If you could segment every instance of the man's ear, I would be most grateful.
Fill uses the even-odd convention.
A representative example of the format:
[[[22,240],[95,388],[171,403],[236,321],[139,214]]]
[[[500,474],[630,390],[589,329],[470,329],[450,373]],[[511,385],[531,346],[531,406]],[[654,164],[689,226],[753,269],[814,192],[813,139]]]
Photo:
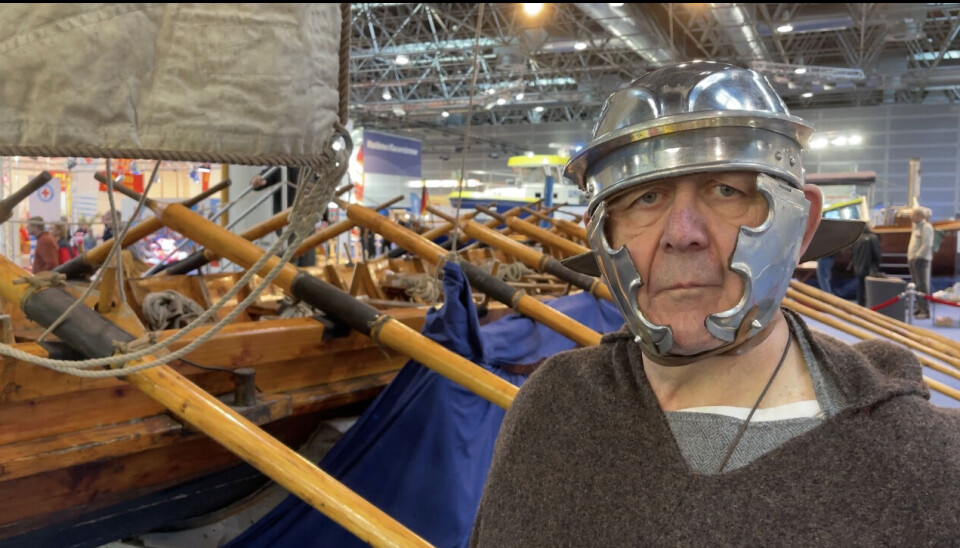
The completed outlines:
[[[809,213],[802,241],[801,250],[801,256],[805,253],[820,223],[823,203],[823,198],[821,190],[818,186],[810,184],[804,184],[802,188],[805,197],[810,203]]]

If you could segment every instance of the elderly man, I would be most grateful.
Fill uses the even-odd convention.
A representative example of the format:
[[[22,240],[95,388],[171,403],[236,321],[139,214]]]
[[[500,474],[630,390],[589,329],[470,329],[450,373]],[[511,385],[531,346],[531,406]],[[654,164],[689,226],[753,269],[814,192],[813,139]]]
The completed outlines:
[[[921,207],[916,207],[911,210],[911,219],[913,226],[908,246],[907,258],[911,277],[917,291],[924,293],[929,293],[929,287],[930,269],[933,253],[934,231],[932,226],[929,222],[930,209]],[[927,301],[920,296],[915,303],[914,316],[919,319],[929,318],[929,306]]]
[[[29,234],[35,237],[36,242],[32,267],[32,272],[36,274],[42,272],[52,270],[60,264],[58,257],[58,244],[56,240],[45,228],[44,218],[35,215],[28,220],[27,229]]]
[[[567,164],[566,174],[591,195],[585,220],[592,253],[568,264],[604,275],[626,320],[626,329],[605,338],[600,346],[561,353],[548,360],[523,386],[504,421],[470,543],[483,546],[834,545],[955,544],[960,526],[960,506],[952,490],[960,475],[960,416],[930,406],[917,358],[899,346],[873,340],[852,346],[809,331],[800,317],[779,306],[798,261],[814,259],[853,243],[862,228],[857,222],[820,220],[822,198],[818,188],[804,184],[801,155],[812,129],[789,112],[765,79],[755,72],[719,63],[696,62],[665,67],[646,74],[607,99],[590,144]]]

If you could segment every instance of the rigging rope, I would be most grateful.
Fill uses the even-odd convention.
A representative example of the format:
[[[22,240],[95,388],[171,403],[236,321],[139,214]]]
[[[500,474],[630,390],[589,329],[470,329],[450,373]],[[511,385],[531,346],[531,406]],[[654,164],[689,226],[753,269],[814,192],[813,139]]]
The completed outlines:
[[[151,330],[179,329],[187,325],[203,313],[203,307],[195,301],[184,295],[174,290],[167,290],[147,294],[144,299],[141,308],[146,325]]]

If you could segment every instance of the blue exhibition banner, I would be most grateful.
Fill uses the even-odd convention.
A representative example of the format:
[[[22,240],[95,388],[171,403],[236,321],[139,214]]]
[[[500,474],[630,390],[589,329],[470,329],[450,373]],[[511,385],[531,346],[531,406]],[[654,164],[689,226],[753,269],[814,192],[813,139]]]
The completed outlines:
[[[409,209],[410,213],[415,215],[419,215],[421,210],[421,196],[417,193],[410,193],[409,197],[410,201]]]
[[[413,178],[421,178],[422,144],[419,140],[391,135],[368,130],[364,130],[363,137],[363,164],[365,173],[376,173],[390,175],[407,176]]]

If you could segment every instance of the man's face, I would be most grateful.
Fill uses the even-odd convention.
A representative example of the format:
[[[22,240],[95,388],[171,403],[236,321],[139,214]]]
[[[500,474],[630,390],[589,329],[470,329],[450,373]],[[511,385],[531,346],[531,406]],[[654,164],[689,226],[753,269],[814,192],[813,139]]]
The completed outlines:
[[[652,323],[671,326],[674,339],[673,353],[693,354],[717,347],[722,343],[707,332],[704,321],[708,315],[732,309],[743,296],[744,280],[728,268],[741,226],[757,227],[767,218],[768,204],[757,189],[755,173],[725,172],[688,175],[642,184],[618,195],[608,201],[608,240],[614,249],[626,246],[643,282],[636,295],[638,306]]]
[[[925,218],[924,214],[920,211],[915,209],[911,211],[911,219],[913,223],[918,223]]]
[[[41,234],[43,230],[41,225],[30,223],[27,227],[28,234],[33,236],[37,236]]]

